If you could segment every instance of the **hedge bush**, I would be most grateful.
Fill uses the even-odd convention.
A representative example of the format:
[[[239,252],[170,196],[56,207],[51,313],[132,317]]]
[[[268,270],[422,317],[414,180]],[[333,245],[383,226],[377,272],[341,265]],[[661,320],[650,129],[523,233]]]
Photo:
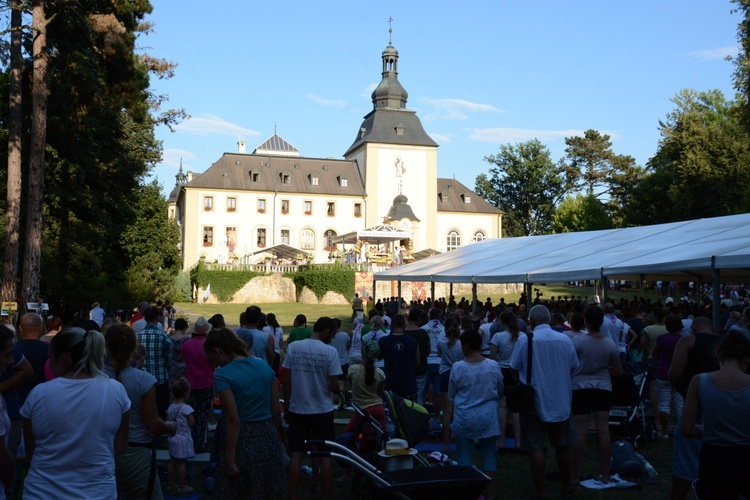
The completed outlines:
[[[295,284],[297,295],[300,295],[304,287],[309,288],[319,300],[329,291],[339,293],[348,298],[353,297],[355,288],[355,272],[352,267],[338,264],[328,265],[318,265],[310,264],[305,266],[300,266],[299,270],[295,273],[288,273],[284,276],[291,278]]]
[[[210,284],[212,293],[222,302],[226,302],[231,301],[235,293],[251,280],[256,277],[265,275],[264,274],[252,271],[238,270],[231,271],[217,270],[207,270],[202,262],[200,262],[193,270],[191,274],[192,281],[196,283],[198,287],[205,289]]]

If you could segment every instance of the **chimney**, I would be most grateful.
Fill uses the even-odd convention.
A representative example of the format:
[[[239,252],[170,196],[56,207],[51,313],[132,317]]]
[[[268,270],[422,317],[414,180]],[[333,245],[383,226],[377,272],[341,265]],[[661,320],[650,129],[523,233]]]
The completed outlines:
[[[237,144],[238,144],[238,153],[241,154],[246,154],[246,141],[240,140],[239,140]]]

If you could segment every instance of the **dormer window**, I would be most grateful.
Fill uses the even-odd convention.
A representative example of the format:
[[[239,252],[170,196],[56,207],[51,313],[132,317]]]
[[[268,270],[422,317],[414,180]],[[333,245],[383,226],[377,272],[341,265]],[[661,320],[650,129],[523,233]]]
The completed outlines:
[[[342,175],[339,179],[340,187],[343,188],[347,188],[348,186],[348,178],[343,176]]]
[[[319,179],[320,181],[319,174],[315,172],[311,174],[310,175],[310,181],[312,186],[319,186]]]
[[[465,204],[470,204],[471,202],[471,198],[469,194],[462,194],[461,197]]]
[[[257,183],[260,182],[260,172],[258,171],[252,171],[251,174],[251,179],[253,183]]]
[[[439,193],[439,198],[442,203],[446,203],[448,200],[448,195],[445,193]]]
[[[395,126],[396,135],[401,136],[403,136],[404,135],[405,127],[402,122]]]
[[[281,183],[284,185],[290,185],[291,183],[291,176],[290,172],[282,172],[280,175],[281,179]]]

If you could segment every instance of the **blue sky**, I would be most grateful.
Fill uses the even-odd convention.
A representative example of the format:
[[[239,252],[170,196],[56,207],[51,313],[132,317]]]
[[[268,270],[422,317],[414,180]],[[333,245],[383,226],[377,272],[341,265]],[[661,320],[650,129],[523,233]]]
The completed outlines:
[[[247,142],[248,153],[276,132],[299,149],[303,156],[340,158],[354,140],[364,115],[372,109],[370,94],[381,78],[381,51],[389,44],[388,17],[393,17],[392,43],[399,52],[399,79],[409,94],[407,107],[416,111],[426,130],[438,144],[438,175],[453,177],[473,189],[476,176],[489,168],[483,158],[498,151],[500,145],[537,138],[548,147],[555,162],[564,155],[564,138],[591,128],[611,135],[615,153],[632,155],[642,166],[655,154],[659,138],[658,124],[674,107],[670,99],[684,87],[703,91],[717,88],[732,98],[732,65],[723,58],[736,53],[739,14],[732,14],[729,0],[528,1],[381,1],[372,3],[344,1],[282,1],[273,2],[173,0],[152,0],[154,32],[139,39],[140,51],[178,63],[174,79],[152,81],[153,91],[170,95],[169,107],[184,107],[191,117],[172,132],[161,126],[156,132],[164,147],[163,159],[152,172],[169,193],[182,158],[184,169],[202,173],[225,152],[236,152],[238,136]]]

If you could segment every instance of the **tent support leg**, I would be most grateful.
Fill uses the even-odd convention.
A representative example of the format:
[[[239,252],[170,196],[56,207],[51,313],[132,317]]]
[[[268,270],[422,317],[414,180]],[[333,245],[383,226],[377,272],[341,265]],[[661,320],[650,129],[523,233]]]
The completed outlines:
[[[602,306],[607,301],[608,289],[608,278],[604,276],[602,276],[601,281],[602,294],[601,301]]]
[[[399,279],[399,281],[397,281],[397,296],[399,300],[399,301],[403,300],[402,295],[402,283]]]
[[[712,305],[712,316],[714,332],[718,334],[723,333],[721,332],[720,317],[720,300],[721,274],[719,269],[712,268],[712,286],[713,290]]]
[[[449,301],[450,303],[450,299],[453,298],[453,283],[450,283],[449,286]]]
[[[431,281],[431,297],[432,307],[434,307],[435,299],[435,282],[433,281]]]
[[[476,283],[472,283],[472,311],[474,314],[477,310],[477,285]]]
[[[533,290],[533,283],[527,283],[529,282],[525,283],[526,303],[527,312],[529,311],[532,305],[532,301],[531,297]]]
[[[374,302],[376,300],[377,290],[377,282],[374,278],[373,280],[373,287],[371,296],[372,296]]]

